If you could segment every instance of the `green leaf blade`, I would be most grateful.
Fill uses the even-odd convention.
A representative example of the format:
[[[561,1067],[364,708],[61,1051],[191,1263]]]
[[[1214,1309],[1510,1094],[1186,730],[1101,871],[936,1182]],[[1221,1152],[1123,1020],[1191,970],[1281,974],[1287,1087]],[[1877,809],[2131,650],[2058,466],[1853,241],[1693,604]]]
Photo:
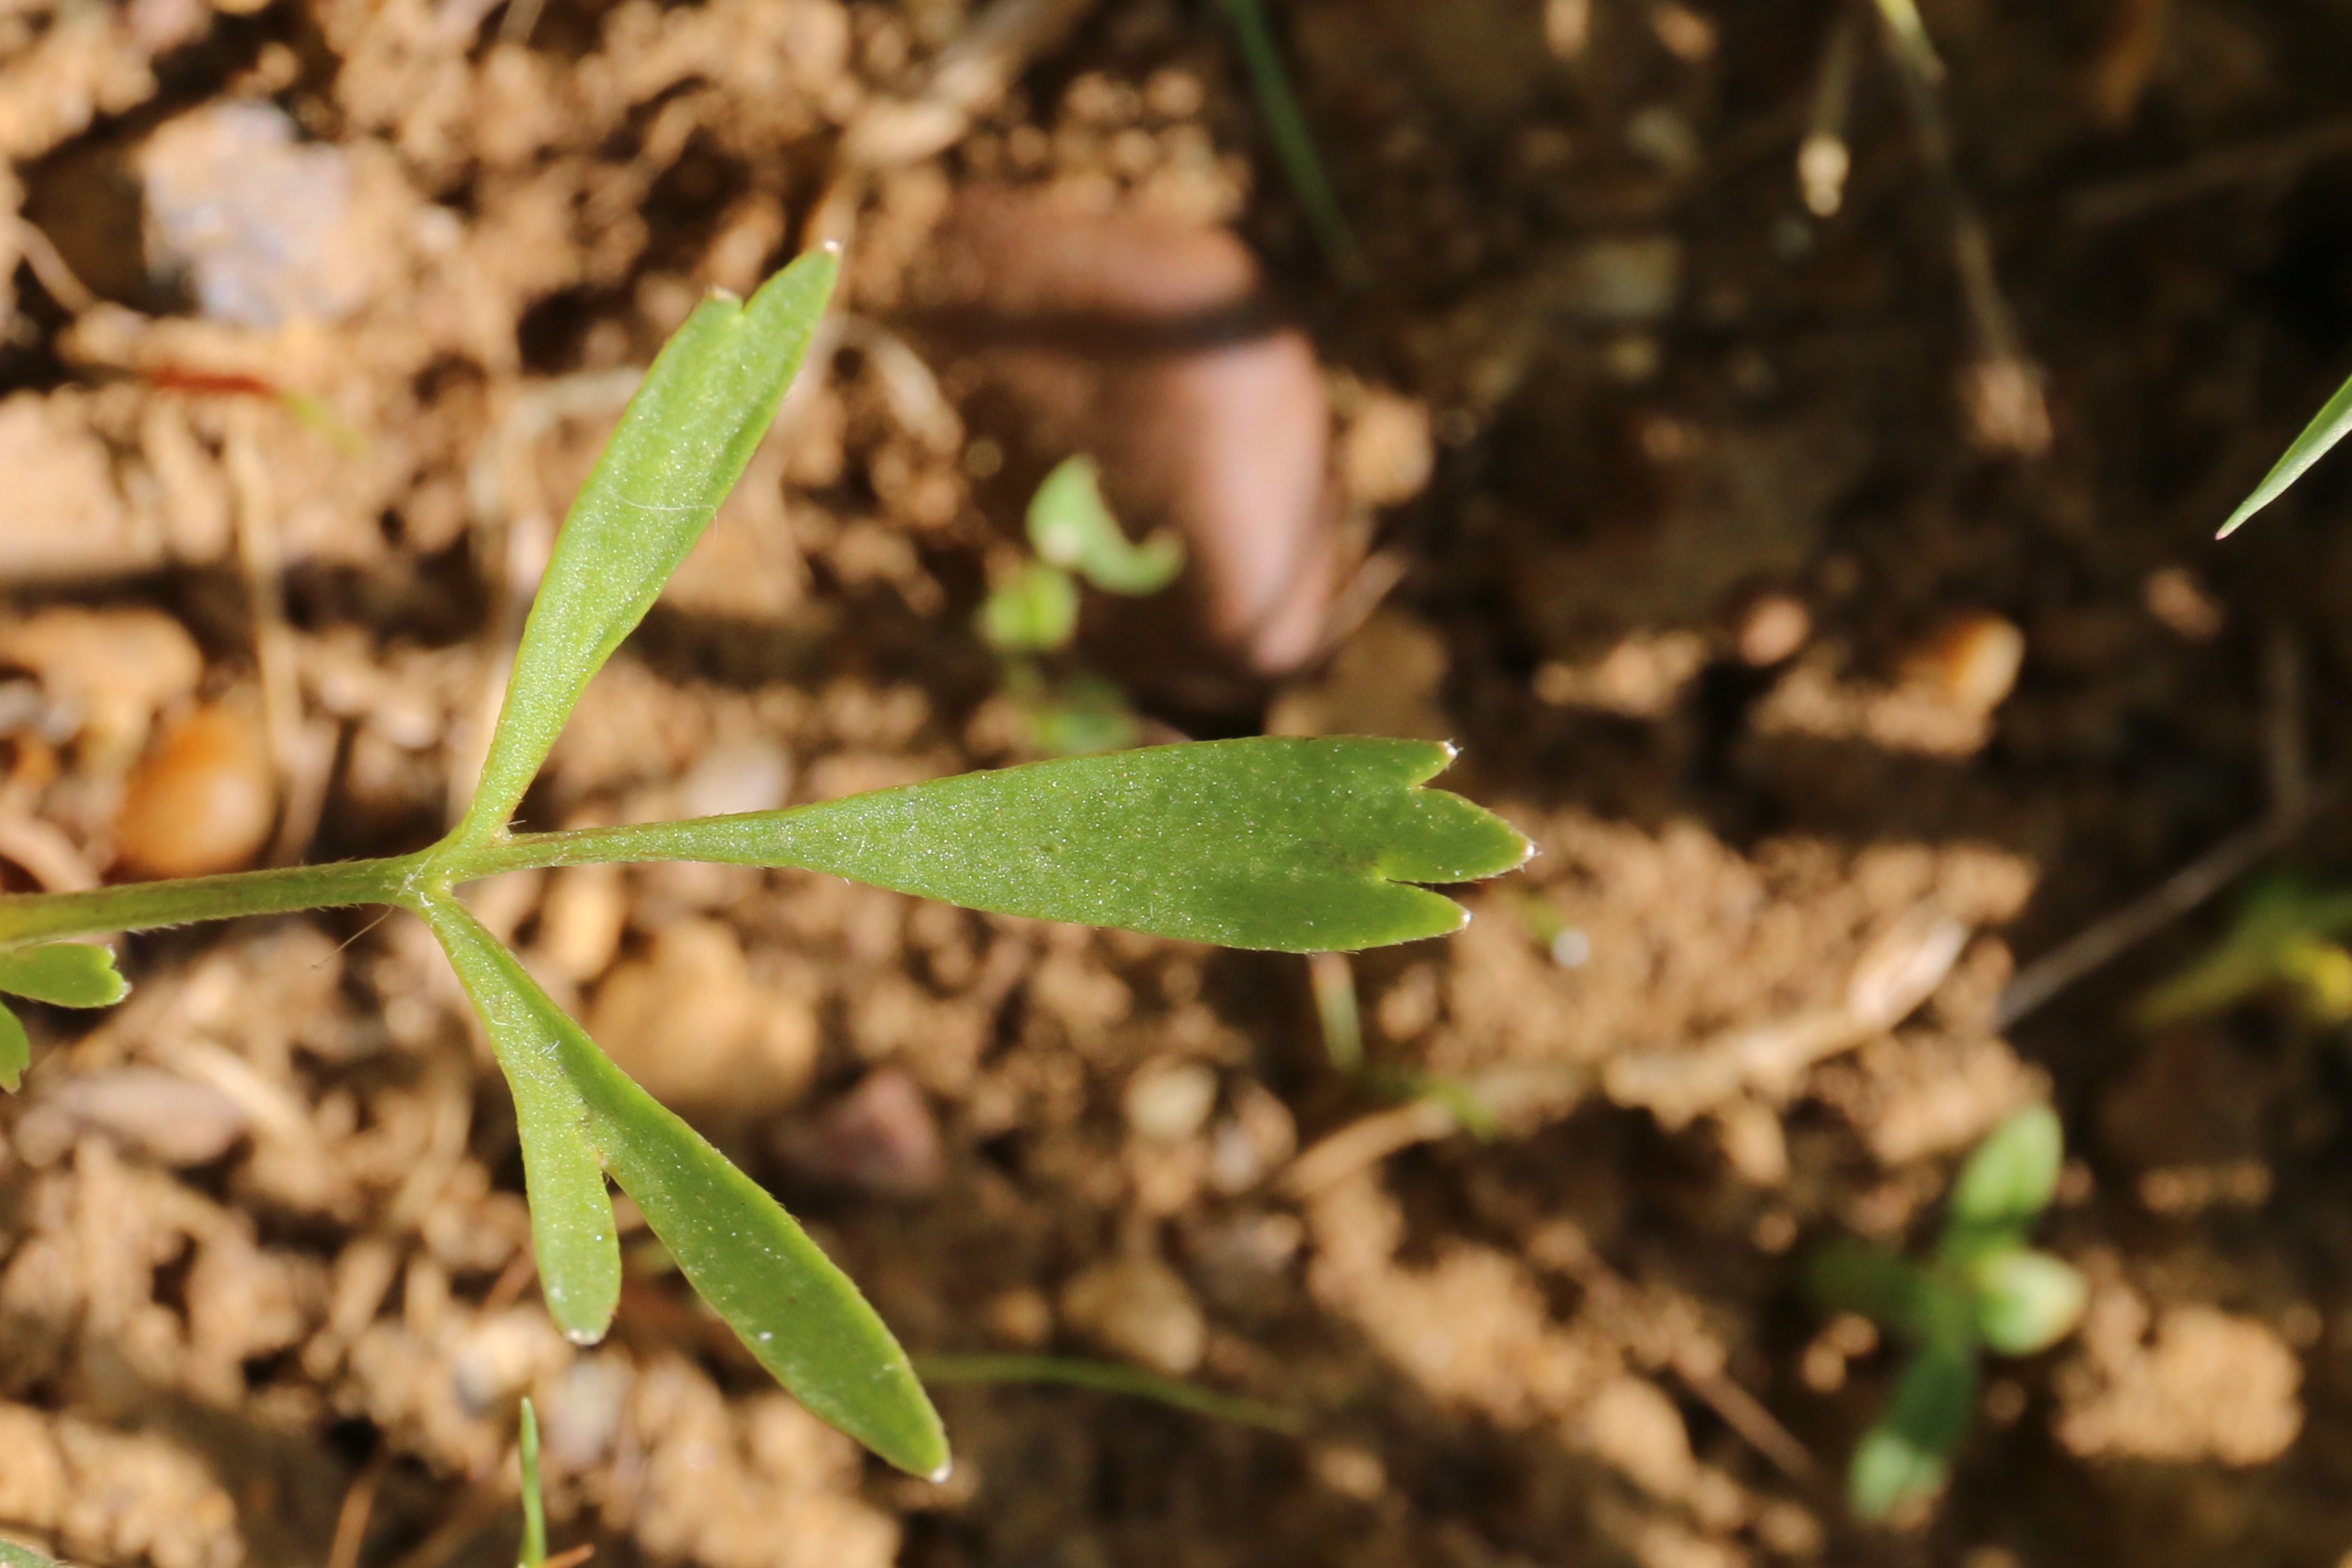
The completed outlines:
[[[2004,1355],[2037,1355],[2071,1333],[2081,1319],[2088,1300],[2088,1285],[2082,1274],[2058,1258],[2035,1250],[2016,1248],[1988,1257],[1972,1272],[1971,1284],[1978,1331],[1990,1347]]]
[[[730,1325],[754,1357],[808,1409],[901,1469],[933,1479],[944,1479],[950,1462],[945,1432],[904,1351],[859,1290],[768,1193],[623,1073],[581,1034],[569,1056],[594,1119],[594,1134],[615,1180],[635,1201],[698,1292]]]
[[[564,1064],[564,1032],[575,1026],[530,980],[512,954],[454,900],[435,897],[421,903],[420,911],[445,950],[484,1024],[514,1099],[537,1266],[549,1310],[558,1328],[577,1343],[603,1339],[620,1300],[621,1264],[615,1221],[602,1164],[589,1135],[589,1110]]]
[[[1451,748],[1430,742],[1361,739],[1262,738],[1150,748],[973,773],[789,810],[571,836],[562,859],[683,859],[810,868],[982,910],[1129,930],[1233,947],[1288,952],[1351,951],[1452,933],[1468,919],[1461,906],[1419,884],[1454,884],[1497,875],[1525,862],[1532,847],[1510,825],[1462,797],[1422,785],[1452,761]],[[537,856],[543,842],[525,840],[517,847]]]
[[[20,1019],[4,1005],[0,1005],[0,1088],[13,1093],[21,1086],[22,1077],[29,1066],[31,1053],[29,1037]]]
[[[2058,1116],[2047,1105],[2036,1105],[2016,1111],[1993,1130],[1968,1160],[1954,1185],[1949,1204],[1950,1231],[1979,1235],[2022,1231],[2038,1218],[2055,1194],[2063,1162],[2063,1134]]]
[[[2252,493],[2231,514],[2216,537],[2226,538],[2284,494],[2297,479],[2352,431],[2352,380],[2347,380],[2315,417]]]
[[[129,993],[129,984],[117,969],[113,954],[103,947],[81,942],[55,942],[0,952],[0,993],[58,1005],[77,1008],[100,1008],[119,1004]]]
[[[659,354],[579,496],[557,542],[525,629],[480,784],[458,837],[478,843],[505,826],[589,680],[641,619],[740,477],[804,357],[838,274],[838,257],[823,251],[805,256],[771,279],[747,303],[713,296],[696,310]]]
[[[1071,577],[1058,567],[1044,562],[1029,562],[1007,575],[982,603],[977,626],[984,641],[1001,653],[1054,652],[1068,646],[1076,632],[1080,611],[1079,592]]]
[[[1129,596],[1147,596],[1166,588],[1181,571],[1186,557],[1181,541],[1171,533],[1157,533],[1139,544],[1129,541],[1100,491],[1100,469],[1092,458],[1081,456],[1064,460],[1039,487],[1027,511],[1026,526],[1034,548],[1045,562],[1076,573],[1099,590]]]
[[[1949,1474],[1950,1458],[1965,1437],[1974,1409],[1979,1374],[1974,1352],[1964,1346],[1930,1344],[1906,1369],[1885,1412],[1858,1444],[1849,1469],[1849,1502],[1864,1520],[1882,1521],[1913,1504],[1931,1500],[1943,1489]]]
[[[527,1095],[538,1109],[524,1145],[535,1236],[568,1245],[591,1229],[585,1183],[571,1163],[574,1150],[584,1151],[604,1218],[590,1266],[611,1258],[611,1299],[617,1300],[620,1266],[602,1178],[604,1171],[632,1197],[694,1287],[735,1331],[756,1359],[813,1412],[901,1468],[931,1478],[944,1474],[950,1458],[943,1428],[900,1346],[864,1297],[769,1194],[626,1076],[538,986],[513,956],[453,900],[437,900],[428,915],[484,1016],[514,1049],[500,1052],[523,1117]],[[563,1156],[564,1186],[543,1192],[530,1153],[532,1138]],[[542,1228],[542,1202],[573,1205],[573,1213]],[[549,1274],[549,1240],[541,1240],[542,1278]]]

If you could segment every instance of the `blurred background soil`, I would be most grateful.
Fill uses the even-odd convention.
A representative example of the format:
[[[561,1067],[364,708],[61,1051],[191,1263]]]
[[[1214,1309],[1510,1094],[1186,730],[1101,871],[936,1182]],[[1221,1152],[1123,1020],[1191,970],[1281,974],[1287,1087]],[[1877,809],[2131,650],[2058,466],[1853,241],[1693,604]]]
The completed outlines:
[[[2352,1077],[2338,1042],[2260,1007],[2148,1033],[2127,1012],[2222,926],[2202,910],[2021,1018],[2011,978],[2232,836],[2303,823],[2346,758],[2352,542],[2335,468],[2223,548],[2209,535],[2341,375],[2352,333],[2352,10],[2334,0],[1929,0],[1941,79],[1911,96],[1868,8],[1812,0],[1274,0],[1269,12],[1361,258],[1349,287],[1286,181],[1219,5],[1188,0],[11,0],[0,8],[0,870],[12,890],[417,847],[461,805],[555,522],[651,353],[709,287],[747,289],[806,242],[848,243],[843,311],[722,520],[586,700],[525,811],[541,826],[758,809],[1022,759],[1028,731],[971,620],[1048,466],[1092,451],[1128,523],[1182,533],[1192,568],[1164,600],[1090,605],[1079,659],[1121,682],[1156,736],[1378,731],[1460,742],[1455,783],[1540,843],[1458,939],[1317,964],[961,913],[814,877],[691,867],[563,869],[478,887],[476,906],[612,1051],[803,1215],[915,1351],[1054,1351],[1120,1359],[1297,1413],[1296,1436],[1057,1388],[942,1389],[960,1467],[944,1487],[887,1474],[765,1382],[639,1231],[614,1339],[572,1347],[538,1306],[509,1103],[425,932],[364,911],[132,939],[133,999],[108,1016],[37,1013],[37,1063],[0,1122],[0,1529],[102,1565],[442,1568],[513,1561],[516,1402],[542,1412],[558,1533],[609,1563],[1046,1568],[1814,1563],[2336,1564],[2352,1546]],[[2095,1281],[2080,1333],[1991,1377],[1949,1497],[1900,1531],[1861,1529],[1834,1482],[1895,1364],[1866,1325],[1808,1304],[1801,1261],[1826,1238],[1919,1235],[1958,1156],[2011,1108],[2053,1095],[2074,1151],[2048,1238]],[[1353,987],[1378,1077],[1334,1070],[1316,1007]],[[2283,856],[2318,875],[2352,847],[2323,811]],[[1409,1071],[1454,1086],[1450,1102],[1383,1097]]]

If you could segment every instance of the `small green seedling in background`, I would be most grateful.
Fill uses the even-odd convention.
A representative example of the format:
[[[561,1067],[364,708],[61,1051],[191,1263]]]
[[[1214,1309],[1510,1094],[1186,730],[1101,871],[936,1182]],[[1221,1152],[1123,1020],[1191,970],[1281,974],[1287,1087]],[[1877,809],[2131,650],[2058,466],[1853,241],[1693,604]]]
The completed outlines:
[[[1339,1074],[1378,1097],[1396,1102],[1428,1101],[1442,1107],[1460,1128],[1483,1142],[1501,1134],[1501,1120],[1472,1081],[1449,1075],[1368,1059],[1365,1052],[1360,1000],[1352,966],[1343,952],[1315,953],[1308,958],[1309,984],[1328,1062]]]
[[[2352,952],[2336,939],[2352,926],[2352,891],[2315,889],[2284,878],[2257,884],[2248,895],[2223,940],[2192,964],[2149,992],[2134,1009],[2134,1022],[2151,1029],[2223,1013],[2260,995],[2283,993],[2291,997],[2304,1019],[2329,1027],[2352,1021]]]
[[[66,1568],[65,1564],[7,1540],[0,1539],[0,1568]]]
[[[1133,746],[1141,727],[1116,685],[1083,671],[1052,678],[1039,661],[1067,650],[1078,629],[1082,581],[1099,590],[1125,596],[1148,596],[1168,588],[1184,566],[1182,542],[1161,532],[1137,545],[1127,538],[1101,493],[1099,469],[1091,458],[1081,456],[1064,460],[1041,484],[1027,510],[1027,532],[1034,554],[1003,577],[981,607],[978,622],[982,637],[1004,658],[1004,688],[1029,726],[1031,744],[1045,756],[1077,756]]]
[[[1932,1256],[1923,1262],[1858,1244],[1831,1247],[1814,1260],[1811,1283],[1825,1306],[1864,1315],[1913,1348],[1886,1410],[1864,1434],[1853,1457],[1848,1476],[1848,1503],[1864,1520],[1884,1520],[1936,1498],[1947,1483],[1951,1458],[1969,1430],[1976,1405],[1982,1352],[2031,1356],[2071,1333],[2086,1302],[2087,1284],[2069,1264],[2028,1246],[2029,1232],[2055,1193],[2063,1161],[2063,1134],[2057,1117],[2045,1106],[2019,1110],[1990,1133],[1965,1164],[1950,1195],[1945,1229]]]
[[[512,820],[582,693],[702,534],[771,425],[827,304],[839,263],[826,252],[802,258],[745,301],[716,295],[695,310],[658,356],[572,507],[528,617],[478,788],[462,822],[436,845],[398,857],[58,893],[0,895],[0,993],[65,1005],[104,1005],[125,990],[107,952],[71,940],[238,916],[374,904],[417,914],[442,945],[479,1016],[514,1097],[537,1269],[551,1317],[576,1342],[602,1339],[621,1297],[622,1256],[608,1180],[632,1198],[682,1273],[750,1351],[807,1408],[906,1471],[940,1477],[950,1464],[945,1432],[906,1354],[863,1296],[770,1194],[621,1071],[466,907],[458,888],[509,870],[682,859],[815,870],[978,910],[1280,952],[1339,951],[1417,940],[1458,931],[1467,913],[1429,887],[1493,877],[1523,862],[1529,846],[1503,821],[1456,795],[1421,787],[1451,762],[1451,749],[1428,742],[1361,739],[1258,739],[1153,748],[955,777],[780,811],[569,832],[514,832]],[[0,1008],[0,1066],[14,1082],[30,1054],[21,1025]]]

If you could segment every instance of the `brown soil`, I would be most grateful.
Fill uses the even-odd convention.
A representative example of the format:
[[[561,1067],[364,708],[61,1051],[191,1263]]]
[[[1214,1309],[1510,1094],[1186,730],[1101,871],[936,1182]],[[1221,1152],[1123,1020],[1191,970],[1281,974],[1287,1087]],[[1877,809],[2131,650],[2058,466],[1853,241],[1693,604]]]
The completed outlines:
[[[1995,1009],[2011,974],[2340,764],[2352,576],[2335,468],[2226,548],[2208,535],[2340,375],[2352,322],[2342,103],[2352,16],[2306,0],[1938,0],[1951,174],[1938,173],[1870,28],[1857,30],[1842,210],[1809,216],[1795,166],[1843,10],[1814,0],[1284,0],[1272,7],[1372,284],[1336,287],[1270,151],[1214,5],[1048,5],[1000,98],[969,70],[966,0],[221,0],[24,1],[0,15],[0,128],[14,298],[0,351],[0,852],[10,888],[416,847],[470,772],[534,564],[640,365],[708,285],[747,288],[812,235],[854,236],[845,329],[717,528],[581,710],[527,811],[550,826],[763,807],[1013,760],[1023,732],[969,626],[1043,465],[1079,444],[1188,457],[1128,476],[1132,512],[1188,528],[1227,595],[1251,584],[1216,531],[1296,530],[1335,645],[1294,670],[1205,599],[1173,631],[1108,615],[1090,645],[1169,731],[1427,733],[1465,745],[1454,779],[1540,843],[1463,935],[1314,972],[1359,992],[1370,1058],[1466,1084],[1500,1114],[1483,1142],[1329,1067],[1306,963],[970,915],[815,878],[682,868],[507,879],[477,903],[613,1050],[800,1212],[917,1351],[1053,1350],[1124,1359],[1300,1413],[1298,1436],[1058,1388],[943,1389],[960,1468],[938,1488],[885,1473],[762,1381],[643,1239],[613,1341],[575,1350],[536,1304],[510,1108],[430,939],[405,919],[268,921],[130,941],[133,999],[103,1018],[37,1012],[37,1064],[0,1120],[0,1530],[100,1564],[425,1568],[512,1562],[515,1402],[544,1413],[558,1544],[593,1541],[600,1561],[940,1568],[1786,1563],[2336,1563],[2352,1537],[2352,1220],[2341,1041],[2262,1007],[2150,1037],[2126,1015],[2221,925],[2200,911],[2004,1033]],[[2047,1239],[2095,1281],[2083,1329],[2044,1357],[1995,1367],[1949,1497],[1900,1531],[1847,1519],[1833,1478],[1896,1364],[1866,1327],[1806,1302],[1801,1260],[1830,1237],[1921,1235],[1957,1158],[2011,1107],[2053,1095],[2075,1152]],[[1209,303],[1302,329],[1318,374],[1073,372],[1099,344],[1004,341],[941,321],[921,281],[971,191],[1058,212],[1240,230],[1266,274],[1203,239]],[[1954,260],[1956,196],[1984,216],[2000,296],[1970,309]],[[1327,501],[1250,510],[1259,489],[1324,464]],[[2323,816],[2286,857],[2319,877],[2352,845]],[[1159,297],[1106,274],[1088,306]]]

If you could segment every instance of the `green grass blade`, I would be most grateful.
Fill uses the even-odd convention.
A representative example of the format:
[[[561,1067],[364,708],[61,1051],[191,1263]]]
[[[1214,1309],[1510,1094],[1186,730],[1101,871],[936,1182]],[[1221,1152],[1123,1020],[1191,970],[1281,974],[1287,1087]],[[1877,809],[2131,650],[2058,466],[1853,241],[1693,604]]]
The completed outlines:
[[[1366,259],[1328,178],[1307,120],[1295,93],[1271,25],[1259,0],[1218,0],[1230,23],[1276,153],[1307,221],[1335,275],[1349,287],[1361,286],[1370,276]]]
[[[622,1265],[612,1204],[589,1125],[590,1112],[565,1063],[565,1032],[576,1028],[529,978],[514,956],[453,899],[426,900],[419,910],[448,955],[485,1026],[515,1101],[537,1266],[551,1318],[568,1337],[581,1343],[602,1339],[618,1304]]]
[[[1172,533],[1158,532],[1139,545],[1129,540],[1101,494],[1099,468],[1092,458],[1081,456],[1065,459],[1041,484],[1027,510],[1026,526],[1034,548],[1045,561],[1076,573],[1099,590],[1139,597],[1158,593],[1174,581],[1185,563],[1183,542]]]
[[[835,255],[813,252],[774,277],[746,303],[714,296],[698,308],[658,355],[571,510],[529,617],[479,787],[457,837],[478,842],[498,833],[509,819],[587,683],[646,613],[740,478],[801,364],[838,274]]]
[[[926,1477],[944,1474],[949,1458],[944,1432],[903,1351],[856,1288],[767,1193],[620,1070],[463,909],[449,903],[435,926],[486,1017],[498,1017],[527,1068],[515,1081],[520,1115],[526,1092],[552,1103],[541,1123],[543,1136],[558,1112],[586,1118],[583,1142],[639,1207],[689,1281],[766,1368],[810,1410],[900,1468]],[[527,1137],[526,1160],[536,1237],[547,1234]],[[584,1229],[584,1218],[561,1226],[567,1233]]]
[[[546,1521],[540,1471],[540,1436],[533,1404],[527,1396],[521,1401],[518,1447],[524,1527],[518,1568],[542,1568],[547,1557]]]
[[[983,910],[1130,930],[1240,948],[1297,952],[1353,950],[1448,934],[1468,919],[1460,905],[1415,883],[1462,883],[1514,869],[1532,852],[1527,840],[1500,818],[1453,794],[1419,787],[1451,761],[1451,748],[1432,742],[1361,739],[1262,738],[1142,749],[964,775],[779,812],[523,839],[500,854],[517,863],[667,859],[802,867]]]
[[[127,995],[130,987],[115,965],[113,954],[107,949],[86,943],[60,942],[0,952],[0,992],[57,1005],[79,1008],[113,1006]]]
[[[2253,492],[2236,509],[2217,535],[2224,539],[2280,496],[2352,430],[2352,380],[2347,380],[2294,441]]]
[[[1223,1394],[1124,1364],[1059,1356],[1018,1354],[933,1354],[914,1358],[918,1374],[931,1384],[1057,1384],[1147,1400],[1209,1418],[1294,1436],[1304,1429],[1304,1420],[1297,1414],[1239,1396]]]
[[[20,1019],[4,1005],[0,1005],[0,1087],[12,1093],[20,1087],[23,1074],[30,1065],[30,1040]]]

